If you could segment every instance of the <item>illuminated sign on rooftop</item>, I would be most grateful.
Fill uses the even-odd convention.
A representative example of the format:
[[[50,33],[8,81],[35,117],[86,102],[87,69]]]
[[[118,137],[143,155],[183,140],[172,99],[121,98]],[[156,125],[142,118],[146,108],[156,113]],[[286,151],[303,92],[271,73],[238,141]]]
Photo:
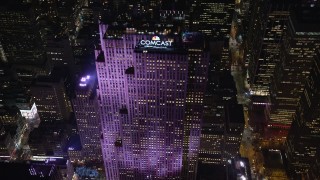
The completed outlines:
[[[80,87],[84,87],[87,86],[88,81],[90,78],[90,76],[88,75],[86,76],[81,78],[79,85]]]
[[[33,119],[37,118],[37,112],[38,114],[37,110],[36,105],[34,102],[30,110],[29,109],[25,110],[20,110],[22,117],[26,118],[27,119]]]
[[[172,46],[173,41],[161,41],[159,36],[154,36],[150,39],[152,40],[141,40],[139,44],[145,47],[163,48],[170,47]]]

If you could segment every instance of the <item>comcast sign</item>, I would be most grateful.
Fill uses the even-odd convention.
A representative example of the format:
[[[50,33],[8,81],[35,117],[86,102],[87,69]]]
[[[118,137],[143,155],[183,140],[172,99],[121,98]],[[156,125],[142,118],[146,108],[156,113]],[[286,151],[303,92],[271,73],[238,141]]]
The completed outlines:
[[[172,41],[161,41],[159,37],[160,36],[153,36],[151,40],[142,40],[140,41],[140,45],[142,45],[148,47],[168,47],[172,46]]]

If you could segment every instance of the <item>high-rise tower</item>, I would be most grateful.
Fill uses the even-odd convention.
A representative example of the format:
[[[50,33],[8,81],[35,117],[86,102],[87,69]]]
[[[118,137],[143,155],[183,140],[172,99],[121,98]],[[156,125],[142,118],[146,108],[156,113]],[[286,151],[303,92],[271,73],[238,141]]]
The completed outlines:
[[[72,101],[74,111],[77,123],[80,139],[82,146],[81,154],[82,156],[82,160],[100,162],[102,162],[102,156],[100,143],[101,131],[100,120],[99,120],[97,99],[96,92],[96,78],[93,74],[89,74],[81,77],[77,86],[75,90],[75,97]],[[69,149],[73,150],[73,146]]]
[[[313,63],[313,67],[310,73],[310,76],[307,80],[305,84],[305,89],[298,104],[297,112],[295,112],[291,128],[288,135],[286,143],[286,151],[288,162],[289,175],[294,179],[319,179],[319,171],[313,168],[319,168],[319,155],[318,155],[320,151],[319,147],[320,137],[319,138],[320,130],[320,108],[319,104],[320,94],[320,71],[319,67],[320,63],[320,55],[319,50],[315,59]]]
[[[35,18],[32,13],[32,8],[29,3],[26,3],[10,1],[11,2],[2,3],[0,7],[0,21],[1,25],[0,34],[0,42],[2,46],[1,51],[1,57],[0,61],[18,64],[29,64],[38,65],[44,62],[43,55],[44,51],[43,51],[39,33],[35,30]]]
[[[228,37],[230,31],[233,14],[234,13],[235,1],[233,0],[222,0],[224,1],[218,0],[201,0],[197,1],[193,1],[191,5],[190,20],[190,29],[194,31],[199,31],[213,39],[221,39]]]
[[[315,54],[316,50],[320,45],[320,29],[317,25],[320,21],[315,18],[319,12],[312,9],[307,9],[300,12],[298,8],[296,14],[290,15],[285,36],[281,48],[280,57],[281,57],[280,61],[276,67],[274,75],[270,84],[270,97],[272,104],[269,112],[268,110],[268,128],[283,132],[279,135],[284,138],[287,134],[287,130],[290,128],[293,116],[297,107],[301,94],[304,90],[306,78],[309,76],[312,65],[313,57]]]
[[[250,78],[250,84],[251,94],[259,96],[269,96],[269,90],[270,80],[273,76],[277,64],[280,60],[280,45],[282,42],[283,36],[286,29],[290,13],[290,2],[286,0],[277,1],[272,0],[260,3],[269,3],[260,5],[263,6],[253,13],[258,13],[257,17],[260,18],[254,18],[257,16],[252,16],[250,33],[248,33],[248,39],[246,48],[246,54],[249,61],[249,67],[248,71]]]
[[[96,50],[96,66],[99,85],[98,90],[98,98],[102,131],[102,151],[105,164],[107,179],[181,179],[183,162],[187,163],[185,174],[196,172],[196,166],[199,143],[202,105],[205,87],[208,58],[208,54],[193,44],[195,43],[197,34],[183,34],[174,26],[168,29],[157,23],[153,30],[149,27],[131,28],[119,28],[119,26],[100,24],[100,31],[101,49]],[[186,157],[183,161],[183,153]],[[188,64],[193,61],[192,65]]]
[[[184,143],[183,162],[184,168],[183,179],[195,179],[197,171],[197,164],[199,153],[201,130],[202,121],[203,117],[204,99],[208,73],[209,55],[206,51],[205,47],[203,43],[203,35],[199,33],[183,33],[182,39],[186,46],[188,50],[188,71],[186,105],[186,118],[184,122]]]

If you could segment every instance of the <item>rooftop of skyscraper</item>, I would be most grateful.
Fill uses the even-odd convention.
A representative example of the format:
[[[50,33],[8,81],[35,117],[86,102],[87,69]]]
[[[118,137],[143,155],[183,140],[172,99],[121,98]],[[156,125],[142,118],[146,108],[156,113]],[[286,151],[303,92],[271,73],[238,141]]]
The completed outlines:
[[[226,105],[226,119],[229,123],[240,124],[244,125],[244,120],[243,109],[243,105],[239,104],[229,103],[231,104]]]
[[[320,8],[305,8],[297,7],[290,17],[292,23],[294,27],[295,32],[305,32],[309,34],[307,35],[320,35],[319,33],[320,31],[320,25],[319,27],[320,19],[318,18],[320,15]]]

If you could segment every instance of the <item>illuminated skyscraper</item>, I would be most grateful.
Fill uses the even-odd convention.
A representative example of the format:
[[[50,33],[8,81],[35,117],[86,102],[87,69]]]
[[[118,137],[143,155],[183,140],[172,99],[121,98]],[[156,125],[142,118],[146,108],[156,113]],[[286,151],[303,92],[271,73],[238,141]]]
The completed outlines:
[[[33,97],[33,100],[36,102],[39,114],[41,118],[44,122],[67,121],[69,120],[71,109],[71,104],[66,95],[66,91],[64,85],[64,79],[61,77],[48,76],[43,76],[37,78],[34,83],[30,88],[30,92]]]
[[[252,23],[250,30],[254,30],[249,35],[252,41],[247,43],[252,47],[246,51],[249,62],[249,67],[248,71],[250,79],[249,84],[250,84],[251,94],[259,96],[269,96],[269,90],[270,78],[272,78],[277,64],[280,60],[280,45],[282,42],[284,31],[286,30],[287,26],[288,19],[290,14],[289,10],[290,8],[290,4],[288,0],[272,0],[267,2],[269,4],[263,4],[263,7],[259,8],[258,13],[259,13],[258,18],[252,15]],[[265,23],[265,25],[261,25],[260,23]]]
[[[295,111],[300,96],[304,89],[304,82],[310,71],[312,58],[315,54],[315,50],[319,45],[320,40],[317,16],[319,15],[319,8],[315,7],[318,2],[299,0],[294,1],[282,0],[276,0],[260,1],[252,1],[251,20],[245,44],[245,56],[246,60],[249,64],[248,71],[251,94],[253,95],[251,109],[258,109],[257,105],[264,108],[260,108],[263,115],[258,118],[254,118],[255,120],[262,119],[255,122],[263,122],[259,125],[251,124],[257,127],[265,124],[268,128],[261,128],[269,131],[265,135],[271,138],[285,138],[291,125],[293,115]]]
[[[268,12],[267,7],[267,1],[257,0],[255,1],[251,1],[250,4],[250,10],[249,10],[245,20],[243,20],[247,23],[246,30],[246,38],[243,45],[244,45],[244,53],[245,63],[249,65],[249,69],[254,66],[256,59],[258,59],[261,48],[256,48],[260,46],[261,46],[263,35],[263,29],[264,27],[263,22],[265,21],[266,17],[266,13]],[[258,44],[259,46],[256,45]]]
[[[272,105],[268,111],[268,128],[281,132],[278,137],[286,137],[288,128],[290,128],[293,116],[297,107],[300,97],[304,90],[306,78],[309,76],[312,63],[316,50],[320,45],[320,29],[318,25],[319,21],[317,18],[319,11],[315,11],[311,9],[307,9],[303,11],[299,11],[299,8],[294,15],[290,15],[285,36],[281,48],[280,56],[281,58],[275,70],[274,75],[270,84],[270,91],[271,93],[270,97]]]
[[[228,37],[230,31],[233,14],[234,10],[235,2],[234,0],[198,0],[192,2],[191,6],[190,19],[190,29],[193,31],[199,31],[211,38],[218,39],[224,38]]]
[[[320,136],[319,138],[320,130],[320,107],[319,103],[320,97],[320,71],[319,67],[320,63],[320,52],[318,51],[315,59],[313,63],[313,67],[310,73],[310,76],[305,84],[305,89],[298,104],[298,108],[294,115],[292,125],[287,138],[286,145],[286,152],[288,160],[289,174],[293,179],[317,179],[320,177],[319,172],[319,154],[320,150],[319,148]]]
[[[30,92],[32,96],[32,100],[36,103],[39,115],[42,120],[38,128],[37,128],[30,133],[29,143],[32,150],[33,155],[42,156],[46,155],[51,156],[55,156],[66,157],[67,155],[64,149],[67,139],[67,125],[70,121],[70,114],[72,111],[71,107],[71,103],[68,98],[66,94],[66,89],[64,85],[65,81],[64,74],[62,71],[52,71],[51,76],[39,76],[34,82],[30,88]]]
[[[32,8],[29,3],[24,3],[16,1],[10,1],[1,3],[0,10],[0,21],[1,25],[0,32],[0,40],[2,47],[0,61],[8,61],[9,63],[40,64],[44,61],[43,56],[44,51],[42,50],[40,36],[39,32],[36,31],[35,26],[34,17],[32,12]]]
[[[100,120],[98,117],[98,108],[96,92],[96,86],[95,77],[92,75],[88,75],[81,77],[78,86],[75,91],[76,96],[72,101],[74,111],[77,123],[78,131],[80,136],[80,140],[82,145],[82,159],[88,161],[93,160],[102,161],[102,156],[100,142],[101,131]],[[73,147],[69,147],[70,150],[73,150]]]
[[[107,179],[181,179],[183,162],[190,163],[184,167],[192,176],[186,176],[192,179],[195,174],[200,135],[200,129],[202,106],[205,87],[208,58],[208,54],[198,47],[193,47],[193,37],[197,40],[196,35],[191,34],[182,36],[181,32],[174,26],[169,30],[157,23],[156,28],[159,33],[153,33],[155,29],[147,28],[143,29],[129,28],[121,28],[110,25],[100,24],[100,31],[101,49],[96,51],[96,66],[99,85],[98,90],[98,98],[102,132],[102,151],[105,164]]]
[[[244,126],[244,118],[242,105],[237,104],[237,99],[236,95],[237,93],[234,81],[232,75],[227,71],[222,72],[209,72],[209,76],[204,107],[204,115],[201,130],[201,140],[199,157],[199,161],[202,165],[209,166],[220,164],[226,165],[228,160],[233,158],[238,155]]]
[[[209,55],[206,51],[203,39],[203,35],[199,33],[184,33],[182,37],[184,43],[185,43],[188,50],[188,71],[186,103],[186,110],[185,112],[186,118],[184,122],[184,140],[183,144],[184,148],[183,155],[183,168],[184,172],[183,175],[183,179],[189,179],[191,180],[196,178],[197,168],[197,164],[199,153],[201,131],[201,127],[203,116],[204,99],[206,87],[207,79],[207,75],[209,60]]]

